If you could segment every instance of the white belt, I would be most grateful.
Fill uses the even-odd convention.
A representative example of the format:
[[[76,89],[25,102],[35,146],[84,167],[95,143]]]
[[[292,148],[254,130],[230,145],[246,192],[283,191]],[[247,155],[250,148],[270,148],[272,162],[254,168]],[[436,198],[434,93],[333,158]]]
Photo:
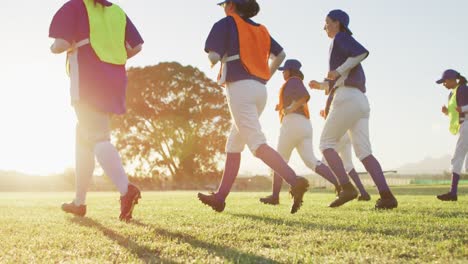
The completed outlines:
[[[75,44],[75,48],[79,48],[86,45],[90,44],[90,39],[88,38],[86,39],[84,39],[76,43]]]
[[[240,60],[240,55],[238,54],[239,55],[228,56],[230,57],[224,56],[221,61],[223,63],[232,62],[230,61]]]

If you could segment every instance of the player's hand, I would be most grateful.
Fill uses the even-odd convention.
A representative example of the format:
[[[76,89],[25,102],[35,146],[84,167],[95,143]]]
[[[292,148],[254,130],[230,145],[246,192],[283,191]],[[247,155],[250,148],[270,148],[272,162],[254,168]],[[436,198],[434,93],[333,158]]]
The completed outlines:
[[[457,107],[456,110],[458,113],[462,113],[462,111],[461,107]]]
[[[320,85],[321,87],[320,83],[314,80],[313,80],[309,82],[309,87],[312,89],[319,89],[321,88]]]
[[[211,69],[215,68],[219,62],[218,61],[214,62],[210,61],[212,63],[210,65]]]
[[[341,75],[336,71],[330,71],[327,76],[327,79],[332,80],[333,80],[333,81],[338,79]]]
[[[286,108],[282,110],[282,114],[285,116],[292,113],[291,109],[290,108]]]
[[[72,53],[77,49],[76,44],[77,46],[76,42],[75,42],[71,43],[71,44],[67,51],[68,53]]]
[[[443,114],[448,115],[448,108],[444,105],[442,108],[442,113],[445,113]]]

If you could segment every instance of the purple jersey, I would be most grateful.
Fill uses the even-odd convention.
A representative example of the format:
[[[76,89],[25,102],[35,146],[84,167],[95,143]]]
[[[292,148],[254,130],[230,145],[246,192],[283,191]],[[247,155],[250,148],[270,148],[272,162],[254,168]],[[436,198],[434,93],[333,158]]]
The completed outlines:
[[[302,98],[306,96],[310,99],[310,96],[304,84],[300,79],[296,78],[290,78],[285,85],[284,90],[282,94],[284,105],[285,109],[286,108],[291,105],[293,101],[297,101]],[[295,112],[295,113],[305,115],[304,111],[302,107],[299,107]]]
[[[77,65],[70,65],[72,85],[71,93],[73,102],[83,102],[92,106],[103,112],[118,114],[125,114],[125,98],[127,82],[126,70],[124,65],[115,65],[101,62],[90,45],[86,45],[78,48],[76,56],[76,61],[70,61],[70,64],[74,63]],[[82,0],[70,0],[61,7],[52,20],[49,31],[49,37],[57,39],[63,39],[71,43],[77,42],[89,38],[90,34],[90,29],[86,6]],[[126,45],[133,48],[143,43],[143,39],[130,19],[127,16],[126,35]],[[113,5],[110,2],[102,1],[107,6]]]

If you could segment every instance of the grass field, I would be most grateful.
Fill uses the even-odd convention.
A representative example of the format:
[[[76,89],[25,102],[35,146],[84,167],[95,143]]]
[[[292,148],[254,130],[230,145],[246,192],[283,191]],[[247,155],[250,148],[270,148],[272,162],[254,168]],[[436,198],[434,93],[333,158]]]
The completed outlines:
[[[282,197],[282,205],[275,207],[262,205],[257,200],[266,193],[233,193],[228,199],[227,207],[224,213],[219,214],[204,206],[196,199],[196,192],[157,192],[143,193],[143,199],[134,212],[134,221],[127,224],[118,221],[119,207],[117,193],[90,193],[88,201],[88,213],[86,218],[78,218],[63,214],[59,208],[60,202],[72,200],[73,193],[0,193],[0,263],[213,263],[448,263],[468,263],[468,186],[461,186],[461,195],[458,202],[445,203],[437,201],[434,195],[447,190],[448,186],[413,186],[394,188],[401,206],[394,211],[378,212],[372,209],[377,197],[374,193],[372,202],[354,202],[337,209],[331,209],[326,206],[335,197],[331,192],[315,190],[306,195],[304,206],[297,215],[289,215],[290,200],[285,192]]]

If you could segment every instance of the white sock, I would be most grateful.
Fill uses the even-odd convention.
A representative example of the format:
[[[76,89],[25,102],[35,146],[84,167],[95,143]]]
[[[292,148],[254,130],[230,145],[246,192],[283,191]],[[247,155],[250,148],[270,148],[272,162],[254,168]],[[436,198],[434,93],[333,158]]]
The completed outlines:
[[[106,141],[107,142],[101,142],[96,144],[94,150],[95,155],[99,163],[103,169],[106,175],[110,177],[113,182],[116,186],[122,197],[127,193],[129,181],[127,176],[124,170],[120,156],[117,150],[110,142]]]
[[[86,196],[89,186],[91,183],[93,174],[95,167],[95,159],[94,155],[93,148],[89,146],[77,143],[76,142],[75,151],[75,167],[76,189],[76,196],[74,202],[76,206],[84,205],[86,202]]]

